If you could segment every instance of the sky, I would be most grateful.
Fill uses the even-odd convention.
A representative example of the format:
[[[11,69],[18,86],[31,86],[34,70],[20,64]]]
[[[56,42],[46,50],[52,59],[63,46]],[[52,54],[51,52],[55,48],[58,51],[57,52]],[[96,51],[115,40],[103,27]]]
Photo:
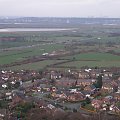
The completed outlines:
[[[42,17],[115,17],[120,18],[120,0],[0,0],[0,16],[25,16]]]

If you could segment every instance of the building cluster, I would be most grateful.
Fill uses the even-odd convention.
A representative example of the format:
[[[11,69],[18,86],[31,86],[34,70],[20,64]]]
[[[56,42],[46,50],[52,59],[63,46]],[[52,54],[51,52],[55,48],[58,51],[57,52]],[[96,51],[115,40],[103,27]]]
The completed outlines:
[[[28,103],[33,102],[36,107],[40,109],[44,109],[48,110],[48,108],[52,110],[60,110],[64,111],[66,110],[70,111],[75,110],[80,111],[83,107],[86,111],[87,110],[91,109],[87,106],[91,106],[92,111],[106,111],[110,113],[120,114],[120,73],[118,69],[93,69],[87,68],[89,69],[71,70],[51,70],[39,71],[28,70],[14,71],[8,70],[10,71],[1,70],[0,73],[0,117],[1,119],[5,117],[6,115],[8,116],[12,116],[15,111],[15,109],[19,104],[24,103]],[[96,84],[99,80],[98,77],[102,75],[101,87],[97,87]],[[73,105],[72,107],[70,106]]]

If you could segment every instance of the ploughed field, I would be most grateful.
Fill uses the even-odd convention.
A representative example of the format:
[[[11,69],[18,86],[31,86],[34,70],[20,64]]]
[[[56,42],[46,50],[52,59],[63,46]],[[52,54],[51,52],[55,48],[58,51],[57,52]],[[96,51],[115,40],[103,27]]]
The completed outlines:
[[[86,25],[82,25],[77,28],[63,29],[57,29],[55,32],[55,29],[48,31],[38,31],[35,29],[36,31],[12,31],[2,31],[0,34],[0,69],[15,69],[13,70],[22,69],[33,69],[37,70],[47,68],[54,68],[58,69],[65,68],[79,68],[87,66],[90,67],[120,67],[120,33],[119,35],[120,30],[120,26],[114,26]]]

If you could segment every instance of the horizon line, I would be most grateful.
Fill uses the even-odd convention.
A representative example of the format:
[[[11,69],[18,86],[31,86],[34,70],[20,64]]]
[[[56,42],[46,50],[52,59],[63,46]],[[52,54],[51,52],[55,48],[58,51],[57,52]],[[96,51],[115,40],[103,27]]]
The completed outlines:
[[[99,18],[103,19],[101,18],[108,19],[120,19],[120,17],[106,17],[108,16],[104,17],[105,16],[101,17],[93,17],[95,16],[91,17],[87,16],[89,17],[82,17],[68,16],[0,16],[0,18],[8,18],[6,17],[10,18],[8,17],[13,18],[27,18],[25,17],[32,18]]]

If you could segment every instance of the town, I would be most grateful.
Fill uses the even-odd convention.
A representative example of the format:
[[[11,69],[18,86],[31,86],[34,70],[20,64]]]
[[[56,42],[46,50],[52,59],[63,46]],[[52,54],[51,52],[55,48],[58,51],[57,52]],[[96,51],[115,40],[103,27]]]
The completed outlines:
[[[49,117],[56,116],[57,118],[59,113],[64,116],[65,113],[77,113],[87,116],[87,118],[93,114],[107,113],[107,115],[118,116],[120,115],[120,68],[114,68],[110,69],[106,68],[82,68],[78,70],[74,69],[62,70],[42,70],[38,71],[32,70],[21,70],[17,71],[7,70],[0,70],[0,86],[1,84],[0,91],[0,116],[1,120],[6,118],[10,120],[22,119],[27,117],[32,119],[36,116],[42,117],[46,117],[46,119],[53,119]],[[39,116],[39,111],[46,111],[40,114],[44,115]]]

